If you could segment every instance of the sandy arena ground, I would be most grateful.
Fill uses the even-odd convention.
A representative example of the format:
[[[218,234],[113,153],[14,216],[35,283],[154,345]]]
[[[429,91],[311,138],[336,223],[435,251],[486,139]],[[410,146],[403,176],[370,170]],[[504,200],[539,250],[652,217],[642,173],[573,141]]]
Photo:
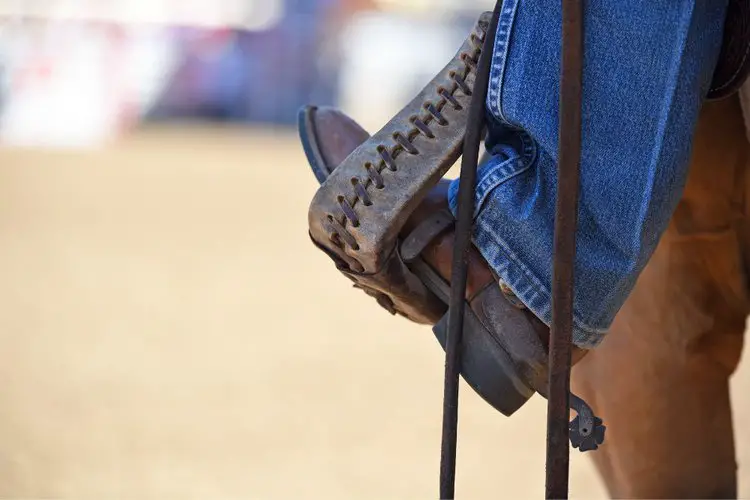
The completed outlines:
[[[390,316],[336,272],[331,262],[308,242],[306,209],[316,186],[293,132],[195,128],[141,132],[101,152],[0,152],[0,353],[0,498],[326,498],[434,498],[437,493],[443,354],[429,330]],[[543,494],[545,404],[537,397],[510,420],[496,413],[463,386],[457,492],[463,498],[540,498]],[[750,362],[745,362],[734,381],[742,494],[750,498]],[[602,498],[606,494],[588,458],[574,451],[571,478],[573,498]]]

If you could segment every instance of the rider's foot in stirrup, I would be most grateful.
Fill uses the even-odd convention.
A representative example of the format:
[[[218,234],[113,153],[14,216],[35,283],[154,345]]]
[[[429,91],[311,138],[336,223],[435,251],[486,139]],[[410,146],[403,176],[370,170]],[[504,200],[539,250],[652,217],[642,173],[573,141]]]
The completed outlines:
[[[462,361],[462,376],[487,402],[506,415],[510,415],[523,405],[535,391],[546,397],[548,327],[527,309],[497,278],[478,250],[472,246],[468,255],[468,272]],[[444,348],[453,252],[454,222],[447,203],[447,181],[441,180],[428,192],[399,229],[398,254],[410,271],[420,278],[443,303],[442,317],[435,316],[433,320],[435,333]],[[323,183],[339,164],[371,137],[356,122],[335,109],[308,107],[300,113],[300,133],[307,157],[318,180]],[[571,424],[571,442],[581,450],[596,449],[603,439],[604,428],[585,403],[573,396],[570,404],[580,415]],[[355,284],[366,291],[392,312],[400,312],[385,293]],[[573,365],[588,352],[573,346]],[[418,296],[408,309],[419,311]],[[424,317],[430,317],[430,311],[425,308]]]
[[[476,79],[477,65],[489,27],[491,13],[482,15],[452,60],[406,106],[372,137],[352,120],[335,110],[306,107],[300,114],[300,135],[309,162],[320,184],[307,212],[311,241],[335,262],[337,269],[391,313],[401,315],[417,323],[433,325],[433,332],[442,346],[446,346],[455,217],[448,209],[442,178],[461,156]],[[486,261],[473,247],[470,256],[468,291],[463,309],[463,333],[460,350],[461,377],[485,400],[504,415],[512,415],[536,392],[547,395],[549,330],[496,279]],[[570,404],[579,415],[571,424],[571,442],[582,450],[595,449],[603,438],[603,427],[583,401],[571,395]],[[576,349],[575,361],[584,354]]]

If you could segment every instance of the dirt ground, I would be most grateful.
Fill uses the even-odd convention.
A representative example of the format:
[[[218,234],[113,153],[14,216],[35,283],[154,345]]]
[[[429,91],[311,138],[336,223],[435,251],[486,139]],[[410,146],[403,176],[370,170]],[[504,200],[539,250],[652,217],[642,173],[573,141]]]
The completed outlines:
[[[0,353],[0,497],[7,498],[399,498],[435,498],[437,491],[443,365],[442,352],[429,330],[390,316],[336,272],[331,262],[309,243],[306,226],[307,206],[316,186],[293,132],[192,128],[141,132],[99,152],[0,152]],[[545,406],[538,396],[510,420],[496,413],[463,386],[457,488],[461,498],[540,498],[543,494]],[[750,366],[746,360],[733,382],[742,494],[750,498]],[[573,498],[602,498],[606,494],[588,458],[573,451],[571,478]]]

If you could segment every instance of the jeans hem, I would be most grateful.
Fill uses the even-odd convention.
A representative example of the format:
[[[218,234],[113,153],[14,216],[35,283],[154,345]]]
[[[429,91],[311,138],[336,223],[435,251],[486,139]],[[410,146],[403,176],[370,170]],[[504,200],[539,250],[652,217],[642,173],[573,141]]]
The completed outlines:
[[[552,314],[551,303],[551,290],[543,285],[540,279],[532,273],[515,252],[511,251],[505,242],[493,231],[479,224],[474,227],[474,244],[503,283],[507,285],[522,303],[546,325],[550,327]],[[584,349],[594,349],[605,339],[608,329],[604,328],[596,328],[585,323],[578,314],[574,314],[573,343],[577,346]],[[451,203],[451,210],[455,212],[455,203]]]

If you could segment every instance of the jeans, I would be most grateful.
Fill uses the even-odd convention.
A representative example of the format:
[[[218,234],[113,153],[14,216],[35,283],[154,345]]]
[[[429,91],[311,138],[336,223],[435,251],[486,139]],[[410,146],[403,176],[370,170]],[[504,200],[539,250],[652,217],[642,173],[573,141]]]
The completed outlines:
[[[727,0],[589,0],[584,3],[585,51],[583,86],[583,130],[574,304],[574,343],[581,348],[594,348],[600,343],[656,247],[682,194],[688,171],[692,138],[699,112],[710,85],[721,44]],[[473,242],[500,278],[527,307],[549,326],[551,319],[551,290],[558,137],[558,103],[561,26],[560,2],[545,0],[504,0],[495,46],[486,108],[488,127],[486,146],[492,157],[478,169]],[[447,196],[455,214],[458,180],[454,180]]]

